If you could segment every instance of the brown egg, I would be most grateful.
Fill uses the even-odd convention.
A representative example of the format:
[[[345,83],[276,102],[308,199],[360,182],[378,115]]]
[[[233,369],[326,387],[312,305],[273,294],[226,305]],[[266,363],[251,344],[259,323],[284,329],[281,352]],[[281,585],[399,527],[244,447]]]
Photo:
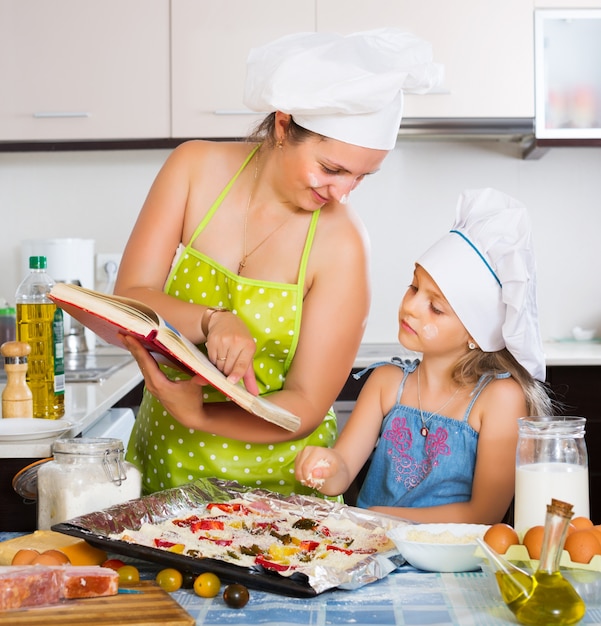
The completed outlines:
[[[32,563],[40,554],[37,550],[33,549],[21,549],[17,551],[12,560],[12,565],[27,565]]]
[[[586,529],[590,530],[594,527],[593,522],[588,518],[581,516],[571,519],[570,525],[574,526],[577,529]]]
[[[69,558],[63,553],[57,550],[46,550],[33,560],[31,564],[54,565],[61,565],[70,564]]]
[[[599,537],[601,541],[601,525],[594,525],[591,530],[599,534]]]
[[[541,525],[537,525],[532,527],[526,531],[522,541],[523,545],[527,548],[530,559],[540,559],[540,555],[542,547],[542,543],[544,534],[544,527]]]
[[[485,533],[483,538],[485,542],[499,554],[505,554],[510,546],[519,544],[519,538],[515,530],[510,525],[502,523],[498,523],[491,526]]]
[[[566,539],[564,547],[568,552],[572,561],[579,563],[588,564],[594,556],[601,553],[601,544],[595,531],[588,529],[580,529],[570,534]]]

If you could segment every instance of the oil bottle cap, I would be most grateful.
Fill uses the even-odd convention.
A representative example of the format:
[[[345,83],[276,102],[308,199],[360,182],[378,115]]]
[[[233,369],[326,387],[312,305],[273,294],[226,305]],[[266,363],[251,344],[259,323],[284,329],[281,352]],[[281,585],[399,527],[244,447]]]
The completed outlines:
[[[29,256],[29,269],[46,269],[47,265],[47,260],[45,256]]]

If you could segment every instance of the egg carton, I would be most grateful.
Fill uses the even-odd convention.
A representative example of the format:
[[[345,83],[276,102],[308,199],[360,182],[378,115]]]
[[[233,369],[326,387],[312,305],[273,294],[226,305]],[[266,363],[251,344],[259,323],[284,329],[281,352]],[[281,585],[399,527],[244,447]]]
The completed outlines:
[[[575,562],[571,560],[569,553],[564,549],[560,558],[560,568],[572,569],[596,572],[601,572],[601,555],[595,555],[588,564]],[[534,570],[537,568],[539,561],[530,558],[527,548],[523,545],[512,545],[502,557],[512,562],[518,562],[525,563],[530,569]]]

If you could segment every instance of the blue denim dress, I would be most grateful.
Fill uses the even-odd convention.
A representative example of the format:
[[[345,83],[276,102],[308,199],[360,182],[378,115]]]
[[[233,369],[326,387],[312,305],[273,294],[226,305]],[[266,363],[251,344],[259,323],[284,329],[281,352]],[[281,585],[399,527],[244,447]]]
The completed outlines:
[[[455,419],[435,414],[427,421],[428,433],[425,438],[420,432],[423,426],[419,409],[401,404],[401,398],[408,375],[416,369],[419,361],[402,360],[395,357],[391,363],[402,368],[404,375],[398,390],[395,404],[383,420],[378,443],[372,457],[371,464],[357,500],[357,506],[364,508],[375,506],[416,507],[427,507],[470,500],[479,435],[468,423],[468,417],[475,401],[488,383],[496,378],[506,378],[510,374],[492,375],[483,375],[475,386],[470,403],[462,420]],[[372,369],[391,362],[378,362],[356,374],[357,378]]]

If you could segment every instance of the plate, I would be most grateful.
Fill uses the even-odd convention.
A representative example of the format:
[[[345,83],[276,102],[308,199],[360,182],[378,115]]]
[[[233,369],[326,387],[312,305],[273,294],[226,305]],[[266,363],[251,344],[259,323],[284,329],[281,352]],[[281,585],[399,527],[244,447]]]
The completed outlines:
[[[56,420],[52,420],[40,418],[4,418],[0,420],[0,442],[28,441],[41,439],[54,438],[74,427],[72,423],[63,419]]]

